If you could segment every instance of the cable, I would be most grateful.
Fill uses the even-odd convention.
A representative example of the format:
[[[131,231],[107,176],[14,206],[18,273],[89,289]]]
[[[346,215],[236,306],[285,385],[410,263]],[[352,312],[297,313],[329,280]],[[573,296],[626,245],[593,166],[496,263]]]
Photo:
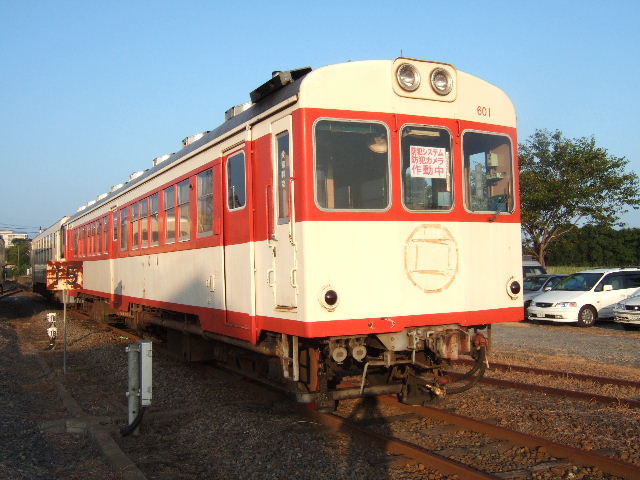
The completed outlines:
[[[142,420],[146,407],[141,407],[139,412],[135,419],[134,419],[132,423],[120,429],[120,434],[124,437],[130,435],[138,427]]]

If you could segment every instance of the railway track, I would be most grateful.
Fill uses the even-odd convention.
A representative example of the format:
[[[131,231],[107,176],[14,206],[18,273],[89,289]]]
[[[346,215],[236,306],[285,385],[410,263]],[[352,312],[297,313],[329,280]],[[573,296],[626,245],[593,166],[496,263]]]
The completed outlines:
[[[559,371],[547,369],[542,369],[534,367],[500,363],[495,363],[491,362],[491,370],[496,370],[506,372],[516,372],[521,373],[573,379],[583,381],[589,381],[597,383],[622,386],[627,386],[636,388],[640,388],[640,382],[630,380],[599,376],[590,375],[564,371]],[[466,365],[473,365],[473,362],[461,360],[455,363]]]
[[[466,479],[510,479],[531,478],[541,472],[548,472],[552,475],[563,475],[582,469],[596,469],[605,474],[626,479],[640,479],[640,471],[636,465],[556,442],[436,408],[404,405],[392,397],[377,397],[346,402],[356,411],[366,411],[372,409],[362,405],[376,403],[373,415],[350,415],[349,410],[336,413],[322,413],[306,406],[297,406],[296,410],[308,417],[313,422],[323,426],[332,432],[350,432],[364,441],[378,445],[386,455],[384,461],[394,465],[417,464],[446,475],[454,475]],[[401,438],[403,429],[402,422],[408,418],[421,421],[425,436],[431,437],[441,435],[446,436],[455,431],[458,435],[473,440],[470,445],[430,446],[418,440],[411,441]],[[588,393],[535,386],[528,384],[488,378],[486,383],[504,388],[518,388],[582,399],[596,400],[605,403],[617,403],[637,408],[637,401],[593,395]],[[526,367],[518,369],[508,365],[498,365],[501,370],[518,370],[524,373],[544,373],[555,376],[567,376],[566,372],[547,371]],[[614,380],[616,385],[637,386],[637,382],[582,375],[578,375],[580,380],[593,382],[601,379],[608,383]],[[104,323],[100,323],[121,335],[135,340],[141,338],[129,331]],[[513,460],[520,448],[529,452],[529,461],[517,466]],[[491,458],[490,465],[484,465],[486,458]],[[74,311],[87,319],[86,314]],[[533,452],[536,461],[530,461]],[[249,376],[253,380],[260,380]]]
[[[5,289],[4,287],[3,293],[0,294],[0,299],[11,296],[23,290],[23,289],[16,285],[11,285],[5,284]]]
[[[557,396],[564,398],[570,398],[610,405],[625,406],[631,408],[640,408],[640,400],[635,398],[626,398],[622,396],[614,396],[602,395],[589,391],[584,391],[547,386],[536,383],[501,379],[485,375],[480,382],[484,384],[502,388],[508,388]],[[611,385],[621,387],[634,388],[640,391],[640,382],[609,377],[597,376],[529,367],[504,364],[492,364],[490,368],[508,373],[513,372],[526,374],[560,378],[578,383],[583,382],[593,385]]]
[[[541,437],[515,431],[472,418],[454,414],[440,409],[429,407],[414,407],[421,413],[430,418],[438,419],[448,423],[454,424],[462,428],[486,434],[492,437],[518,445],[536,449],[543,449],[554,457],[567,460],[575,464],[595,467],[606,473],[632,479],[640,479],[640,469],[635,465],[598,454],[594,452],[560,444]],[[527,470],[535,470],[535,467]]]

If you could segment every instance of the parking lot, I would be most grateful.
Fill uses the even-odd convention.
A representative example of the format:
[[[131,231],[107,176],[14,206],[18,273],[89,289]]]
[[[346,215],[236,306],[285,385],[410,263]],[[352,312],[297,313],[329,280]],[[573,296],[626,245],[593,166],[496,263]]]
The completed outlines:
[[[492,335],[494,352],[501,355],[511,355],[523,361],[527,361],[527,352],[530,352],[531,360],[539,355],[546,355],[559,361],[564,358],[581,360],[594,365],[601,363],[615,365],[622,367],[640,368],[640,332],[625,331],[620,325],[607,321],[603,321],[590,328],[581,328],[571,324],[556,324],[541,322],[536,323],[526,322],[494,325]]]

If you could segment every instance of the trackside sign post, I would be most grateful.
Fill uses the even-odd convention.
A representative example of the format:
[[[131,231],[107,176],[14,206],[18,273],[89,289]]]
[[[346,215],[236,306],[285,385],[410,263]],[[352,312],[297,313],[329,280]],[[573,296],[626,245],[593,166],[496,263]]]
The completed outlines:
[[[66,321],[67,291],[81,289],[83,282],[82,262],[75,262],[71,261],[65,262],[56,262],[50,261],[47,265],[47,290],[62,291],[63,295],[63,331],[64,341],[63,364],[63,371],[66,375],[67,338]]]

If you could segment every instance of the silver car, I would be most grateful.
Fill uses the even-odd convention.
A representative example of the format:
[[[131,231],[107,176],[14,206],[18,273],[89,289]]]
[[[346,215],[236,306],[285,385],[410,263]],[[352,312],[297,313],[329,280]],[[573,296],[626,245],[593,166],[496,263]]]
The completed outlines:
[[[540,274],[538,275],[533,275],[525,278],[523,287],[524,289],[524,305],[525,309],[528,308],[531,303],[532,299],[545,292],[550,290],[565,277],[568,275],[564,274]]]
[[[626,330],[640,330],[640,290],[633,294],[633,295],[618,303],[614,307],[614,321],[623,325]]]

